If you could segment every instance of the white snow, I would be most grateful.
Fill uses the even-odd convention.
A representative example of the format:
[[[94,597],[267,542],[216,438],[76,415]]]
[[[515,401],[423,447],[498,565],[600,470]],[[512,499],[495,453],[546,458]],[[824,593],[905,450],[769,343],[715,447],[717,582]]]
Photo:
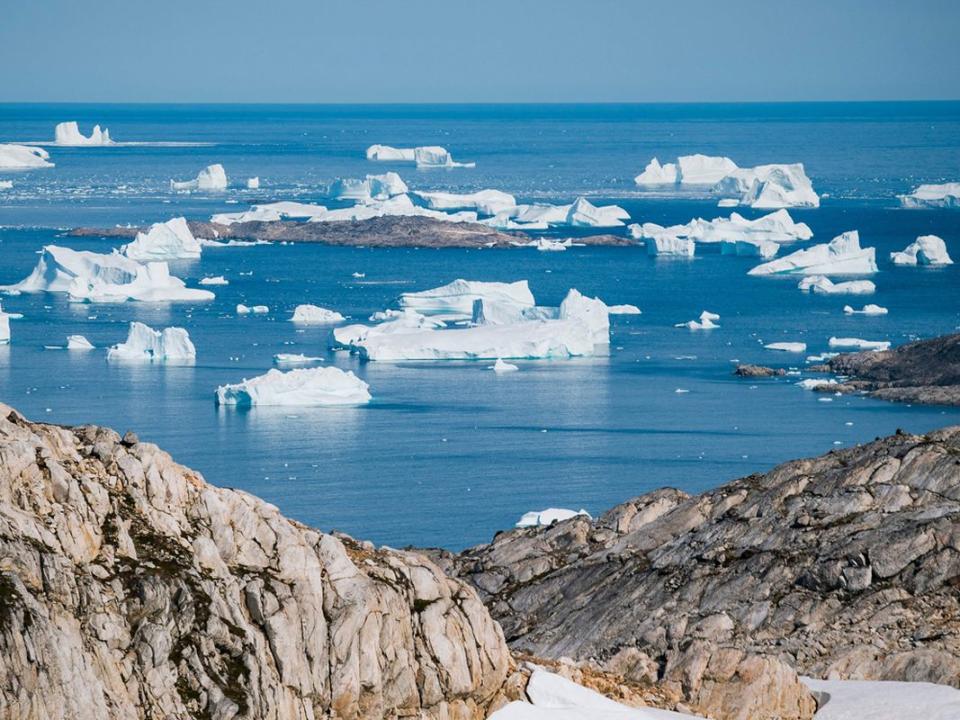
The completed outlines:
[[[748,274],[755,275],[794,274],[825,275],[846,275],[869,274],[877,272],[875,257],[875,248],[861,249],[858,232],[854,230],[843,233],[827,243],[813,246],[757,266],[751,269]]]
[[[67,337],[67,343],[66,348],[69,350],[85,351],[95,349],[92,343],[82,335],[71,335]]]
[[[395,148],[390,146],[375,144],[367,148],[366,153],[367,160],[380,161],[411,162],[415,162],[415,150],[412,148]]]
[[[53,163],[49,162],[49,153],[41,148],[12,144],[0,144],[0,170],[24,170],[55,167]]]
[[[210,277],[206,277],[202,278],[198,281],[198,284],[208,286],[224,286],[229,285],[229,281],[223,276],[214,276]]]
[[[252,177],[247,179],[246,184],[247,189],[259,189],[260,185],[260,177]]]
[[[857,310],[849,305],[844,305],[843,312],[847,314],[880,315],[884,315],[888,314],[888,309],[884,307],[874,304],[866,304],[861,310]]]
[[[179,217],[160,223],[153,224],[146,233],[138,232],[134,241],[121,247],[121,252],[131,259],[143,262],[185,259],[198,259],[201,255],[202,247],[200,243],[192,234],[184,217]]]
[[[423,291],[404,293],[399,298],[400,307],[411,309],[425,315],[440,315],[462,319],[472,319],[474,303],[477,299],[514,306],[518,308],[532,308],[535,304],[534,296],[530,290],[528,281],[524,280],[511,283],[471,281],[462,279],[458,279],[443,286]]]
[[[171,189],[175,191],[219,191],[226,190],[227,186],[227,177],[224,169],[221,164],[213,164],[201,170],[196,179],[185,181],[170,181]]]
[[[495,364],[488,368],[499,374],[512,372],[520,370],[517,365],[505,362],[501,358],[497,358]]]
[[[299,365],[310,364],[322,361],[322,357],[307,356],[303,354],[284,353],[274,354],[273,360],[276,365]]]
[[[102,302],[120,302],[131,300],[146,302],[201,301],[214,299],[214,294],[206,290],[186,288],[184,282],[169,273],[167,262],[153,262],[142,264],[118,253],[102,254],[86,251],[76,251],[62,246],[48,245],[43,248],[38,263],[30,275],[19,283],[3,288],[8,291],[34,293],[40,292],[67,293],[71,301]]]
[[[828,342],[829,348],[852,348],[858,350],[872,350],[877,351],[888,350],[892,344],[888,341],[871,341],[858,338],[840,337],[830,337]]]
[[[899,196],[902,206],[909,208],[928,208],[932,207],[955,208],[960,207],[960,182],[941,184],[922,184],[909,194]]]
[[[495,189],[487,189],[471,193],[461,194],[445,192],[428,192],[420,191],[415,194],[425,203],[426,207],[435,210],[474,210],[481,214],[495,216],[503,212],[511,212],[517,207],[516,198],[512,195]]]
[[[700,315],[698,320],[692,320],[687,322],[675,324],[676,328],[684,328],[692,330],[702,330],[713,329],[721,327],[714,322],[720,319],[719,314],[704,310]]]
[[[802,681],[813,691],[825,698],[815,716],[816,720],[957,720],[960,716],[960,690],[950,686],[924,682],[835,680],[824,680],[802,677]]]
[[[857,295],[872,294],[876,291],[876,286],[872,281],[864,280],[847,281],[835,283],[827,277],[822,275],[804,277],[797,286],[801,291],[811,291],[817,294],[835,295],[844,294],[853,294]]]
[[[131,322],[126,342],[109,347],[107,355],[108,360],[141,361],[190,361],[196,358],[196,350],[186,329],[175,327],[170,327],[157,331],[140,322]]]
[[[95,125],[89,138],[80,132],[77,121],[70,121],[57,124],[55,128],[55,137],[54,144],[60,146],[106,146],[114,144],[109,134],[109,130],[105,128],[102,131],[100,125]]]
[[[919,236],[919,237],[902,251],[890,253],[890,258],[894,264],[911,266],[922,265],[928,265],[935,266],[952,264],[953,262],[948,253],[946,245],[943,239],[934,235]]]
[[[622,208],[616,205],[602,206],[598,207],[593,205],[583,197],[578,197],[570,207],[565,220],[566,224],[575,227],[617,227],[625,225],[623,221],[630,218],[629,214]]]
[[[763,347],[770,350],[788,352],[799,353],[805,352],[807,347],[805,343],[797,342],[776,342],[772,343],[766,344]]]
[[[608,314],[613,315],[623,314],[630,315],[637,315],[641,314],[641,310],[637,306],[629,304],[621,304],[617,305],[609,305],[607,308]]]
[[[264,314],[269,313],[269,307],[265,305],[260,305],[248,306],[244,304],[237,304],[236,309],[236,313],[239,315],[254,314]]]
[[[342,322],[345,318],[341,313],[311,304],[300,304],[295,309],[290,321],[300,324],[315,325],[332,324]]]
[[[655,256],[670,256],[693,257],[695,252],[695,244],[693,240],[688,238],[683,238],[665,233],[647,239],[645,243],[648,255]]]
[[[239,383],[220,386],[216,392],[216,400],[218,405],[249,406],[255,405],[294,406],[355,405],[370,402],[369,385],[356,377],[353,372],[333,367],[303,368],[285,372],[271,368],[266,374]]]
[[[520,520],[514,526],[520,528],[544,526],[548,526],[556,522],[560,522],[578,516],[584,516],[591,519],[590,515],[586,510],[582,509],[578,511],[561,508],[549,508],[539,511],[531,511],[524,513]]]

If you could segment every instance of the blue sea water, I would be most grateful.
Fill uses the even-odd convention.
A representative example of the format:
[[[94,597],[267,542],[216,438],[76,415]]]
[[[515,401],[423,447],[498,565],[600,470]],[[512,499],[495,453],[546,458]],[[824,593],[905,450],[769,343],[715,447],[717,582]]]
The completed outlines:
[[[814,230],[816,243],[853,228],[878,254],[877,295],[865,298],[811,296],[796,290],[796,280],[747,277],[752,260],[703,251],[690,261],[649,258],[641,248],[574,248],[562,254],[529,251],[397,250],[286,245],[207,249],[200,261],[172,263],[171,270],[193,285],[203,276],[224,274],[230,281],[211,303],[192,305],[76,305],[57,295],[4,297],[4,310],[25,314],[13,324],[13,342],[0,349],[0,398],[33,418],[71,424],[91,422],[137,431],[216,483],[252,491],[301,521],[385,543],[461,547],[486,540],[529,510],[558,505],[601,512],[622,500],[667,484],[693,493],[792,458],[852,445],[901,428],[917,432],[960,422],[960,409],[895,405],[858,397],[833,397],[802,391],[795,376],[751,383],[731,376],[735,361],[804,366],[803,358],[764,351],[763,342],[804,340],[810,353],[825,352],[830,335],[904,341],[955,331],[960,323],[960,267],[895,269],[886,258],[922,234],[939,234],[960,260],[960,212],[899,210],[895,196],[921,183],[960,179],[960,103],[869,104],[504,106],[114,106],[0,105],[0,142],[47,140],[62,119],[107,125],[117,141],[199,144],[50,150],[57,168],[12,175],[14,188],[0,192],[0,284],[27,276],[45,243],[106,252],[115,242],[61,237],[63,227],[154,222],[181,214],[195,219],[273,199],[321,200],[331,180],[396,168],[413,189],[504,189],[525,200],[569,201],[581,193],[623,205],[635,220],[669,224],[728,214],[709,199],[641,196],[631,181],[654,154],[663,160],[695,152],[728,155],[742,165],[802,161],[823,199],[821,209],[790,211]],[[518,362],[522,371],[498,377],[483,363],[365,363],[329,350],[326,329],[299,329],[287,320],[296,304],[314,302],[360,320],[394,303],[399,292],[438,286],[458,277],[485,280],[529,280],[539,304],[557,304],[570,286],[613,303],[636,303],[644,314],[614,317],[610,357],[565,361]],[[215,387],[266,372],[277,352],[302,352],[354,371],[370,384],[375,401],[363,408],[227,410],[213,405]],[[79,332],[100,348],[123,340],[130,320],[188,327],[199,353],[194,367],[107,364],[103,352],[73,353],[45,348]],[[477,168],[427,171],[366,162],[363,149],[375,142],[397,145],[441,144]],[[233,183],[259,175],[263,187],[211,195],[170,193],[169,179],[186,179],[211,162],[223,162]],[[721,314],[720,329],[702,334],[672,327],[708,309]],[[891,310],[883,317],[845,316],[841,308],[873,301]],[[266,316],[235,316],[236,303],[269,305]]]

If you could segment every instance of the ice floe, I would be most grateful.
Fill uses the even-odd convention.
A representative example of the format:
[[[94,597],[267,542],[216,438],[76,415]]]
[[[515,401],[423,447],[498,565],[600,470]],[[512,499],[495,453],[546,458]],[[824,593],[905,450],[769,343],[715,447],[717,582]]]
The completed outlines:
[[[321,357],[307,356],[303,354],[285,353],[274,354],[273,360],[275,364],[283,366],[312,364],[324,360]]]
[[[61,246],[49,245],[43,248],[38,263],[30,275],[19,283],[1,288],[9,292],[37,293],[41,292],[66,293],[73,302],[122,302],[128,300],[147,302],[184,302],[213,300],[215,294],[206,290],[187,288],[182,280],[170,274],[167,262],[141,263],[118,253],[106,254],[75,250]]]
[[[49,161],[49,153],[41,148],[12,144],[0,144],[0,170],[25,170],[54,167],[53,163]]]
[[[613,315],[617,315],[621,314],[626,315],[637,315],[641,314],[641,310],[637,306],[630,304],[619,304],[617,305],[609,305],[607,308],[608,314]]]
[[[907,266],[926,265],[936,266],[953,264],[953,262],[948,253],[946,245],[943,239],[934,235],[920,236],[902,251],[890,253],[890,258],[894,264]]]
[[[543,526],[547,526],[551,525],[555,522],[560,522],[578,516],[591,517],[589,513],[583,509],[577,511],[569,509],[559,508],[549,508],[539,511],[532,511],[524,513],[514,527],[521,528]]]
[[[254,211],[273,212],[282,217],[294,219],[308,219],[322,216],[328,211],[325,206],[313,204],[290,201],[280,201],[272,203],[255,205],[251,208]]]
[[[107,354],[108,360],[141,361],[193,361],[196,356],[196,350],[186,329],[176,327],[170,327],[157,331],[140,322],[131,322],[126,342],[110,347]]]
[[[786,352],[799,353],[805,352],[807,348],[807,344],[800,342],[775,342],[773,343],[765,344],[763,348],[770,350]]]
[[[254,314],[264,314],[269,313],[269,307],[265,305],[258,305],[248,306],[244,304],[237,304],[236,309],[236,313],[239,315]]]
[[[854,280],[835,283],[827,277],[822,275],[804,277],[797,286],[801,291],[810,291],[816,294],[836,295],[847,294],[873,294],[876,290],[875,284],[868,280]]]
[[[198,281],[198,284],[208,286],[224,286],[229,285],[229,281],[223,276],[214,276],[210,277],[206,277],[202,278]]]
[[[227,186],[227,176],[223,167],[221,164],[213,164],[201,170],[196,179],[185,181],[178,181],[170,180],[170,188],[175,191],[219,191],[226,190]]]
[[[934,207],[945,208],[955,208],[960,207],[960,181],[942,184],[923,184],[916,188],[909,194],[899,196],[902,206],[909,208],[930,208]]]
[[[80,351],[85,351],[95,349],[94,345],[83,335],[71,335],[67,337],[67,342],[66,349]]]
[[[509,283],[499,282],[486,282],[457,279],[445,285],[423,291],[403,293],[399,299],[400,307],[408,308],[424,315],[438,315],[446,318],[468,320],[473,316],[474,302],[478,300],[521,308],[532,308],[535,304],[535,299],[526,280]]]
[[[869,274],[877,272],[875,257],[875,248],[860,248],[858,231],[854,230],[843,233],[827,243],[813,246],[757,266],[751,269],[748,274],[755,275],[797,274],[814,275],[846,275]]]
[[[676,324],[675,327],[680,328],[684,328],[692,330],[705,330],[719,328],[715,321],[721,319],[718,314],[705,310],[700,313],[699,319]]]
[[[60,146],[108,146],[114,144],[107,128],[101,129],[100,125],[95,125],[89,137],[82,134],[76,121],[58,123],[55,128],[55,135],[54,144]]]
[[[291,318],[292,322],[300,324],[313,325],[334,324],[344,321],[344,316],[338,312],[311,304],[301,304],[296,307]]]
[[[165,222],[152,224],[146,233],[138,232],[134,241],[121,247],[121,252],[129,258],[142,262],[175,260],[182,259],[197,259],[201,256],[202,248],[200,243],[193,235],[183,217],[178,217]]]
[[[888,341],[874,341],[857,338],[843,337],[830,337],[827,345],[831,348],[849,348],[859,350],[872,350],[877,351],[888,350],[892,344]]]
[[[501,358],[497,358],[495,363],[488,368],[499,374],[512,372],[520,370],[517,365],[505,362]]]
[[[368,403],[371,398],[368,384],[356,377],[353,372],[333,367],[319,367],[285,371],[271,369],[266,374],[235,384],[229,384],[218,387],[216,391],[216,404],[245,407],[255,405],[268,406],[306,406],[355,405]]]
[[[884,315],[888,314],[888,309],[884,307],[874,304],[866,304],[861,310],[857,310],[849,305],[844,305],[843,312],[846,314],[859,314],[876,316],[879,315]]]

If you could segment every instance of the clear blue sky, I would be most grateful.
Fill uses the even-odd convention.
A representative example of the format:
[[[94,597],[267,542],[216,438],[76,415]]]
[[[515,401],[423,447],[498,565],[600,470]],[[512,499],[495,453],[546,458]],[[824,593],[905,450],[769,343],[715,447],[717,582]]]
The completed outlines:
[[[495,0],[91,0],[0,0],[0,101],[155,102],[617,102],[920,99],[960,99],[960,0]]]

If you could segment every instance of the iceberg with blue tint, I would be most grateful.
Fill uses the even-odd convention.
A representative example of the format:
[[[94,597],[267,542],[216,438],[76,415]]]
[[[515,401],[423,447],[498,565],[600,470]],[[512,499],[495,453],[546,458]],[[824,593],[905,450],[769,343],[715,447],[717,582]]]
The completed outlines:
[[[800,250],[778,259],[762,264],[751,269],[748,274],[755,275],[798,274],[821,275],[847,275],[870,274],[877,272],[875,257],[875,248],[860,248],[858,231],[846,232],[827,243]]]
[[[934,235],[926,235],[919,237],[902,251],[890,253],[891,261],[896,265],[914,266],[921,265],[939,266],[952,264],[953,262],[948,253],[944,239]]]
[[[899,196],[902,206],[908,208],[960,208],[960,182],[938,184],[924,184],[914,189],[911,193]]]

